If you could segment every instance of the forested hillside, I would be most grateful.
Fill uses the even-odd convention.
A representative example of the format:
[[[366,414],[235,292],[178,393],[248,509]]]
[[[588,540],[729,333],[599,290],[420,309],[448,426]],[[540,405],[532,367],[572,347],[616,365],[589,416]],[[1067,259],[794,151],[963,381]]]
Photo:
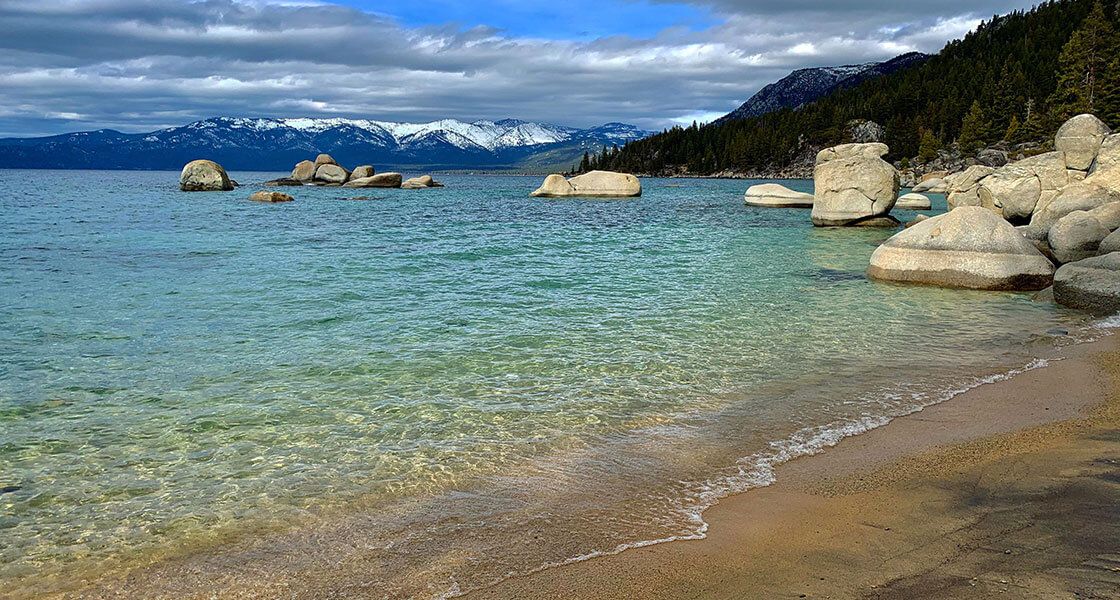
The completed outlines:
[[[1094,112],[1112,127],[1120,126],[1120,0],[1053,0],[1026,11],[1019,11],[984,22],[964,39],[953,41],[927,62],[835,93],[796,111],[787,109],[756,117],[726,121],[704,126],[678,127],[592,156],[581,165],[581,170],[597,168],[647,174],[707,174],[781,168],[809,149],[845,142],[845,124],[854,119],[869,119],[886,126],[885,142],[891,147],[890,159],[915,158],[926,161],[940,149],[956,143],[966,152],[1003,140],[1013,143],[1048,140],[1063,120],[1081,112]]]

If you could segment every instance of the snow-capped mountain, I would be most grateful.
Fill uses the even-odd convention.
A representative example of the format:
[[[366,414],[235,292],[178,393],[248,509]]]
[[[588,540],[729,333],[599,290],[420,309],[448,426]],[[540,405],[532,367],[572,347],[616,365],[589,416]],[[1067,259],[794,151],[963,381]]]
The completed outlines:
[[[850,88],[866,80],[885,75],[925,61],[930,55],[914,52],[910,52],[884,62],[871,62],[855,65],[809,68],[796,70],[778,81],[764,87],[734,111],[723,117],[719,121],[757,116],[788,107],[795,110],[837,90]]]
[[[106,168],[177,169],[193,158],[210,158],[233,170],[288,170],[298,161],[326,151],[343,165],[372,164],[379,168],[404,167],[449,168],[512,168],[527,164],[543,167],[542,156],[559,166],[572,166],[584,152],[649,136],[650,133],[619,122],[583,129],[515,120],[465,122],[449,119],[420,124],[337,118],[241,118],[219,117],[142,134],[126,134],[107,129],[46,137],[0,139],[0,167],[57,168]]]

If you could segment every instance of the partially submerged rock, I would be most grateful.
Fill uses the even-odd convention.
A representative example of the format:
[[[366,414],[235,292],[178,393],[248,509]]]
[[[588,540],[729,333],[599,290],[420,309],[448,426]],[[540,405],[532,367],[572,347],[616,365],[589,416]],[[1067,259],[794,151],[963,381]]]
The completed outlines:
[[[443,184],[436,181],[429,175],[424,175],[422,176],[408,179],[403,182],[400,187],[403,189],[419,189],[437,187],[443,187]]]
[[[230,191],[235,187],[224,169],[217,163],[209,160],[202,159],[192,161],[185,165],[180,175],[180,190],[185,191]]]
[[[248,199],[252,201],[267,203],[289,202],[295,199],[291,196],[285,193],[270,191],[259,191],[249,196]]]
[[[637,177],[629,174],[606,171],[592,171],[566,180],[562,175],[552,174],[547,177],[541,187],[530,194],[531,197],[592,197],[603,198],[636,197],[641,195],[641,186]]]
[[[1055,137],[1055,150],[1064,153],[1066,167],[1072,169],[1086,171],[1090,169],[1105,139],[1110,132],[1108,126],[1095,116],[1090,114],[1082,114],[1074,117],[1065,122],[1059,129]]]
[[[402,181],[402,174],[394,172],[387,172],[363,178],[353,179],[342,185],[343,187],[356,188],[397,188],[401,187]]]
[[[991,211],[981,207],[961,207],[952,211],[926,220],[893,236],[877,248],[872,255],[867,274],[874,279],[929,284],[949,287],[996,290],[1038,290],[1051,284],[1055,267],[1035,247],[1006,221]]]
[[[1054,295],[1057,302],[1066,306],[1099,314],[1112,314],[1120,311],[1120,251],[1111,253],[1067,264],[1060,267],[1054,277]]]
[[[271,180],[263,182],[262,185],[269,186],[301,186],[305,185],[305,182],[291,178],[279,178],[277,179]]]
[[[877,143],[845,144],[820,151],[817,156],[814,171],[814,201],[811,219],[815,226],[842,226],[886,216],[896,203],[900,186],[900,175],[896,169],[881,158],[889,151],[885,144]]]
[[[795,191],[775,183],[766,183],[751,186],[746,191],[744,197],[744,203],[749,206],[785,208],[812,208],[814,199],[812,194]]]
[[[894,208],[904,210],[929,210],[931,207],[931,202],[929,198],[921,194],[915,193],[908,193],[899,197]]]

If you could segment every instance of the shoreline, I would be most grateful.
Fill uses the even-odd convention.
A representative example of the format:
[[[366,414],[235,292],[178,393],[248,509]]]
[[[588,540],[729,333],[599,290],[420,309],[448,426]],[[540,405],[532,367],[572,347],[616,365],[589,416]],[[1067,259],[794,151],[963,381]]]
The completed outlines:
[[[825,452],[795,459],[776,468],[777,483],[726,498],[704,512],[707,537],[645,546],[514,577],[461,596],[470,600],[510,598],[730,598],[734,597],[849,598],[872,597],[955,598],[960,593],[997,593],[1013,587],[1046,591],[1037,597],[1069,597],[1073,592],[1120,588],[1120,554],[1092,555],[1107,539],[1120,539],[1120,403],[1120,336],[1102,334],[1095,341],[1063,347],[1046,368],[1025,370],[1009,378],[985,384],[861,434],[846,438]],[[1050,541],[1062,531],[1100,530],[1041,553],[1028,548],[1033,541]],[[1067,490],[1064,505],[1080,508],[1053,516],[1018,516],[1053,505],[1055,490]],[[989,548],[994,541],[1005,538],[1008,548]]]

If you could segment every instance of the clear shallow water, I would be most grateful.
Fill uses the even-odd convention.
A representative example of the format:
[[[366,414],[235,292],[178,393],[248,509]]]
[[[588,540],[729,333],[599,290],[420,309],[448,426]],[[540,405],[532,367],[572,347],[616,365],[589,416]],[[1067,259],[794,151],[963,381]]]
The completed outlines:
[[[176,173],[0,171],[0,486],[18,487],[0,494],[0,588],[28,597],[70,585],[82,574],[169,557],[262,582],[362,582],[374,597],[432,597],[486,584],[507,575],[639,542],[702,534],[699,511],[721,494],[768,482],[768,465],[915,409],[994,374],[1025,366],[1051,341],[1048,329],[1080,327],[1083,317],[1016,295],[868,283],[862,275],[871,252],[891,231],[813,229],[804,210],[745,208],[741,194],[751,181],[643,180],[645,196],[631,200],[528,199],[540,177],[442,176],[447,188],[417,191],[286,188],[298,201],[265,206],[243,200],[268,173],[233,173],[246,187],[230,193],[180,193]],[[147,584],[183,593],[219,583],[154,575]],[[351,561],[336,573],[322,565]],[[788,185],[811,192],[811,181]]]

